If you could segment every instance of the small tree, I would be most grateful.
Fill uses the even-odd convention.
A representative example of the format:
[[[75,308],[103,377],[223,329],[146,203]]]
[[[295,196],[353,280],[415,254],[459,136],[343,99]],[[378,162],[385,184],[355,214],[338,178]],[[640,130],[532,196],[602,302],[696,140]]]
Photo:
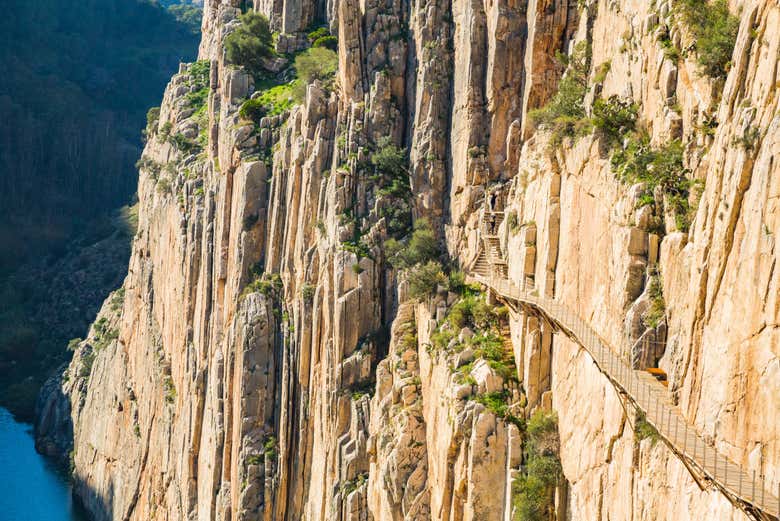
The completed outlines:
[[[240,16],[241,25],[225,38],[225,45],[228,61],[233,64],[243,66],[254,76],[264,71],[264,61],[274,55],[273,40],[268,21],[266,17],[252,10]]]
[[[588,64],[590,60],[590,49],[584,41],[576,45],[571,57],[559,54],[558,59],[567,68],[558,85],[558,90],[548,104],[542,108],[531,111],[528,116],[534,126],[552,130],[552,144],[558,144],[564,136],[575,136],[588,128],[584,102],[587,85]]]
[[[592,124],[603,135],[606,140],[608,145],[612,146],[620,143],[624,136],[635,129],[638,116],[638,106],[629,99],[625,100],[616,96],[612,96],[607,100],[599,98],[594,102],[593,111]]]
[[[394,239],[390,239],[385,242],[385,253],[392,266],[398,269],[404,269],[409,268],[417,264],[425,263],[436,259],[441,254],[439,244],[429,223],[426,219],[420,219],[415,222],[415,228],[409,241],[405,244]]]
[[[294,65],[298,75],[306,84],[310,83],[316,80],[324,81],[330,79],[335,73],[338,67],[338,57],[336,53],[329,49],[324,47],[311,48],[295,57]]]
[[[443,271],[441,264],[435,261],[430,261],[424,264],[419,264],[408,271],[409,292],[411,297],[417,299],[423,299],[433,294],[439,285],[446,286],[448,280]]]
[[[392,140],[388,135],[379,139],[377,143],[377,150],[371,157],[371,162],[383,173],[391,177],[395,177],[401,174],[407,174],[405,151],[395,146]]]
[[[679,0],[675,5],[675,12],[692,33],[698,61],[704,73],[711,77],[724,78],[728,72],[730,65],[739,27],[739,18],[731,14],[727,0],[717,0],[710,2],[706,0]]]

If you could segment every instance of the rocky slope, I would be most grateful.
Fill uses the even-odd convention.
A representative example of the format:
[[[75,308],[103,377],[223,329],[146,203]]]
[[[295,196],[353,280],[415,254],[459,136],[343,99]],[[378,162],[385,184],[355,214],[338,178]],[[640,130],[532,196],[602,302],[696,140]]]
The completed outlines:
[[[250,74],[227,63],[222,41],[237,25],[242,1],[208,0],[205,6],[200,61],[173,77],[144,155],[139,186],[139,224],[121,305],[109,299],[65,374],[40,399],[39,444],[51,453],[72,454],[78,493],[97,519],[504,520],[522,516],[534,461],[559,461],[563,473],[544,492],[544,519],[748,519],[715,488],[699,484],[665,445],[634,433],[639,422],[585,352],[532,313],[500,307],[454,282],[418,299],[412,270],[393,270],[382,245],[407,201],[383,183],[375,153],[389,142],[408,150],[411,214],[427,220],[455,263],[467,270],[479,253],[479,221],[486,200],[506,210],[497,231],[514,281],[527,275],[578,312],[640,369],[657,364],[669,374],[669,388],[689,421],[721,451],[775,487],[780,481],[780,355],[778,247],[778,79],[780,7],[768,0],[734,3],[740,26],[725,82],[702,75],[691,32],[668,2],[600,1],[460,2],[258,2],[253,7],[269,16],[280,50],[292,53],[307,45],[306,29],[324,19],[339,42],[336,83],[314,82],[300,104],[251,124],[237,113],[256,88]],[[557,99],[566,79],[582,76],[582,120],[595,121],[593,128],[534,124],[538,109]],[[652,172],[679,156],[674,186],[639,178],[628,167],[649,150],[662,151],[638,173]],[[627,119],[614,140],[598,118],[606,100],[619,100]],[[198,112],[189,94],[208,90],[207,108]],[[645,129],[646,139],[625,132],[628,126]],[[555,56],[560,51],[571,56],[567,69]]]

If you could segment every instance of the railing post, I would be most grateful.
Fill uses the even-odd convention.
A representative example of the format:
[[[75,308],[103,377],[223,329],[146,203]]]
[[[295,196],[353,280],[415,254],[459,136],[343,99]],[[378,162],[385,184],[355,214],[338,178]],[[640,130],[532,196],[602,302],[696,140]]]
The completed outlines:
[[[671,430],[670,427],[671,415],[671,411],[668,409],[666,409],[667,423],[666,431],[667,435],[668,436]]]
[[[740,468],[738,473],[739,475],[738,495],[741,497],[742,495],[742,487],[743,477],[743,473]]]
[[[755,498],[756,478],[756,472],[757,471],[753,470],[753,480],[752,484],[751,501],[755,503]]]
[[[706,464],[707,462],[706,457],[707,449],[707,445],[706,441],[702,440],[703,442],[703,450],[702,463],[702,467],[706,472],[707,470]]]
[[[766,487],[765,487],[762,482],[761,487],[761,504],[763,507],[765,500],[765,493]]]

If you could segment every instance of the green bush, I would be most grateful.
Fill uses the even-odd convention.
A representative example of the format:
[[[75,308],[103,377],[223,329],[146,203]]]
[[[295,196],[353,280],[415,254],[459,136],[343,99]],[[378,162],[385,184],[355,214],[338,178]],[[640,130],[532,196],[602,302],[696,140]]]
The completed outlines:
[[[538,409],[527,423],[527,438],[525,444],[525,472],[516,478],[512,487],[512,501],[515,508],[515,521],[546,521],[552,518],[554,510],[554,489],[560,482],[563,476],[558,454],[559,448],[559,441],[557,431],[557,416]]]
[[[188,106],[192,108],[196,109],[196,111],[200,110],[207,105],[208,96],[209,92],[209,88],[205,87],[196,91],[190,92],[185,95],[185,100]]]
[[[224,39],[228,62],[235,65],[244,66],[252,75],[261,75],[265,69],[264,64],[265,60],[274,56],[273,39],[267,18],[256,12],[250,11],[240,16],[241,25]]]
[[[91,350],[84,354],[81,360],[82,364],[79,372],[79,376],[83,378],[88,378],[91,373],[95,358],[95,353]]]
[[[659,273],[654,273],[649,277],[648,284],[648,295],[650,298],[650,306],[642,317],[643,324],[647,327],[653,329],[657,327],[665,318],[665,301],[663,295],[663,288],[661,279]]]
[[[338,50],[338,38],[334,36],[328,35],[316,39],[311,46],[314,48],[324,47],[335,52]]]
[[[163,124],[159,129],[160,139],[162,141],[167,141],[173,126],[171,122],[169,121]]]
[[[637,416],[635,424],[635,436],[637,440],[651,439],[653,445],[660,440],[660,435],[654,426],[647,421],[646,415],[641,411]]]
[[[330,32],[327,26],[323,26],[309,32],[307,36],[310,42],[313,42],[321,38],[325,37],[330,36]]]
[[[289,83],[275,86],[263,91],[261,95],[253,101],[258,105],[264,107],[267,115],[271,116],[278,115],[290,110],[296,102],[302,101],[302,97],[300,97],[296,90],[298,85],[302,82],[295,80]]]
[[[273,436],[268,436],[264,444],[264,452],[266,459],[275,459],[277,452],[277,439]]]
[[[146,130],[147,134],[152,134],[156,133],[158,129],[158,125],[160,114],[160,107],[151,107],[147,112],[147,123]]]
[[[453,305],[448,315],[448,321],[455,327],[459,329],[466,327],[478,329],[488,329],[497,325],[499,320],[499,317],[494,308],[486,303],[483,295],[479,294],[465,296]]]
[[[594,102],[591,121],[592,125],[599,131],[610,147],[620,143],[625,135],[635,129],[638,116],[638,105],[629,100],[623,100],[615,96],[611,96],[608,100],[598,99]]]
[[[211,64],[210,60],[199,60],[189,65],[191,66],[186,70],[189,77],[189,85],[194,87],[198,90],[206,88],[209,88],[210,82],[210,70]]]
[[[437,259],[441,254],[439,243],[427,219],[418,219],[415,223],[415,227],[411,237],[406,244],[394,239],[390,239],[385,242],[385,253],[387,258],[391,265],[397,269],[407,269],[417,264],[424,263]]]
[[[67,347],[68,351],[69,351],[73,352],[77,350],[79,346],[83,339],[76,337],[77,338],[72,338],[68,343]]]
[[[163,381],[164,391],[164,395],[166,403],[172,404],[176,401],[177,393],[172,377],[170,375],[166,375]]]
[[[379,139],[376,150],[371,156],[371,162],[379,171],[391,177],[408,176],[407,161],[405,151],[395,146],[392,140],[388,135]]]
[[[106,317],[102,317],[93,324],[94,338],[93,347],[94,351],[98,352],[108,346],[110,343],[118,338],[119,334],[117,329],[110,328]]]
[[[338,68],[338,57],[336,53],[326,47],[309,48],[295,57],[294,66],[298,76],[305,84],[309,84],[315,80],[326,81],[333,77]]]
[[[254,122],[256,125],[267,114],[268,110],[265,104],[259,99],[249,99],[242,104],[239,110],[239,115],[241,119]]]
[[[378,186],[377,194],[391,200],[379,206],[379,218],[385,218],[388,234],[395,238],[402,237],[408,234],[412,222],[411,209],[411,190],[405,150],[394,145],[392,138],[385,136],[378,140],[375,151],[371,154],[371,162],[375,169],[375,174],[370,177]]]
[[[482,404],[497,415],[502,418],[508,414],[508,406],[507,402],[510,398],[510,394],[506,389],[501,391],[496,391],[475,396],[474,401]]]
[[[559,55],[559,60],[566,66],[566,70],[558,85],[558,90],[548,104],[542,108],[531,111],[529,117],[532,124],[537,127],[552,131],[551,141],[552,145],[559,144],[564,137],[574,137],[589,131],[589,127],[584,104],[584,99],[587,88],[588,63],[590,59],[590,50],[585,42],[580,42],[575,48],[571,57]]]
[[[359,474],[353,479],[348,480],[343,483],[341,487],[341,491],[343,496],[345,497],[356,490],[364,485],[368,480],[368,473],[364,472]]]
[[[253,268],[252,273],[253,279],[243,290],[241,295],[245,296],[252,293],[258,292],[272,299],[276,300],[280,297],[283,287],[283,283],[279,274],[275,273],[259,273],[259,268]]]
[[[446,286],[447,278],[440,263],[435,261],[427,261],[429,262],[419,264],[415,266],[408,271],[409,292],[411,297],[415,299],[423,299],[433,295],[439,285]]]
[[[728,73],[739,27],[739,19],[730,13],[727,0],[717,0],[710,2],[706,0],[678,0],[674,6],[674,12],[688,28],[692,34],[697,55],[697,60],[704,73],[713,78],[724,78]]]
[[[625,147],[613,154],[611,161],[613,170],[621,181],[632,184],[641,182],[646,184],[646,190],[650,195],[659,187],[663,191],[666,201],[675,217],[677,228],[684,233],[688,230],[694,211],[689,201],[691,189],[699,185],[688,178],[689,170],[685,168],[683,158],[683,145],[678,139],[657,148],[652,147],[647,133],[641,132],[629,138]]]
[[[316,286],[309,283],[305,283],[302,287],[301,291],[302,297],[306,302],[311,303],[314,298],[316,290]]]

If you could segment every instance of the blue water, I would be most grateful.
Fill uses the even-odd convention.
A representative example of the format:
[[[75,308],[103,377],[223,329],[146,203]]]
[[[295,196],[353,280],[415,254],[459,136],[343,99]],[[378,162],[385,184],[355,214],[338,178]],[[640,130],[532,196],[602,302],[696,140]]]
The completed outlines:
[[[70,483],[66,472],[59,470],[35,451],[31,425],[16,422],[7,410],[0,408],[0,521],[88,521],[87,517],[78,510],[72,499]]]

